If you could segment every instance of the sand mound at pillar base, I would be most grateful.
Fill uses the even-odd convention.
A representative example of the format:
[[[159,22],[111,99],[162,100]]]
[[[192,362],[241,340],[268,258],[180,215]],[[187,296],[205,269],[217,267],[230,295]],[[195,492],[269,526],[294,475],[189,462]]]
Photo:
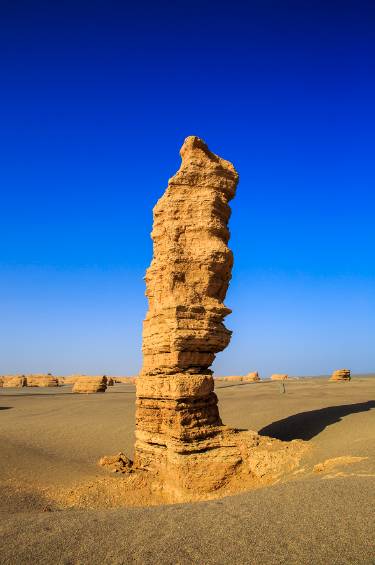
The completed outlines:
[[[50,494],[54,502],[63,507],[92,508],[102,508],[128,506],[148,506],[215,499],[241,492],[271,485],[292,474],[299,465],[302,457],[308,448],[305,442],[298,440],[284,442],[271,438],[260,436],[254,431],[238,431],[224,427],[215,438],[186,446],[186,451],[177,453],[171,449],[164,449],[165,456],[159,460],[152,470],[136,468],[124,454],[101,458],[99,464],[111,473],[94,481],[79,484],[68,490]]]

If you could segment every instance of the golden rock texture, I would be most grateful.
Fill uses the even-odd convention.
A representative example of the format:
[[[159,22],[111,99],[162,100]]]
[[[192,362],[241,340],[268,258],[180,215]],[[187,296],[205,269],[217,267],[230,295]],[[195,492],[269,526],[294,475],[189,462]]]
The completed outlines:
[[[229,200],[234,197],[239,177],[232,164],[211,153],[203,141],[193,136],[186,139],[180,151],[182,162],[180,169],[169,181],[167,190],[155,206],[152,236],[154,244],[154,256],[145,276],[149,306],[143,328],[143,367],[137,382],[136,449],[135,465],[142,468],[159,467],[165,459],[166,448],[174,455],[185,449],[180,442],[202,441],[218,433],[221,425],[210,367],[217,353],[228,345],[231,333],[223,324],[224,317],[231,312],[223,303],[231,276],[233,256],[227,245],[229,238],[228,222],[230,215]]]
[[[341,369],[333,372],[331,377],[330,378],[331,381],[350,381],[351,379],[351,374],[350,370],[346,369]]]
[[[229,201],[235,194],[238,176],[232,164],[211,153],[204,142],[196,137],[187,137],[181,149],[182,164],[175,176],[170,179],[165,193],[155,206],[152,236],[154,244],[154,256],[146,275],[147,295],[150,306],[143,327],[143,375],[161,375],[181,373],[212,374],[208,370],[215,357],[215,353],[222,350],[228,345],[231,334],[223,324],[223,318],[231,312],[223,303],[231,276],[233,256],[227,245],[229,238],[228,222],[230,215]]]
[[[72,393],[92,393],[105,392],[107,387],[107,378],[104,376],[83,376],[79,377],[77,376],[73,386]]]

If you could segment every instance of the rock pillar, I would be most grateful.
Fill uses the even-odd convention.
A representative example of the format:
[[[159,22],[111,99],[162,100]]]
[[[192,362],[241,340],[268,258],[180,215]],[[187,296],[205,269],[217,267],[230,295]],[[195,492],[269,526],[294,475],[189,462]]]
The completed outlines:
[[[234,197],[239,176],[231,163],[210,152],[206,144],[196,136],[187,137],[180,151],[182,162],[177,174],[170,179],[165,193],[155,206],[152,236],[154,247],[153,259],[145,277],[149,307],[143,326],[143,367],[137,383],[135,467],[170,474],[173,466],[178,476],[180,467],[193,465],[192,458],[182,456],[206,452],[213,449],[224,428],[220,419],[211,368],[216,353],[223,350],[230,341],[231,333],[223,324],[224,319],[231,311],[223,304],[231,276],[233,256],[228,246],[229,235],[228,222],[231,212],[228,203]]]

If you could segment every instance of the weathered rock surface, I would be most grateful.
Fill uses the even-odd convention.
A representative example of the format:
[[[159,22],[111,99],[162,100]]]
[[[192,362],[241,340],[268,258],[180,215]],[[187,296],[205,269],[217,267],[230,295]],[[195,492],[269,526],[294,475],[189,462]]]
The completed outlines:
[[[17,388],[21,388],[26,386],[26,377],[23,375],[20,375],[16,376],[4,376],[3,379],[3,387],[6,388],[13,388],[11,387]]]
[[[286,380],[288,379],[288,375],[286,374],[272,374],[271,376],[271,380],[274,381]]]
[[[203,141],[196,137],[187,137],[181,150],[182,164],[175,176],[170,179],[165,193],[155,206],[152,236],[154,244],[154,256],[146,275],[147,295],[149,303],[149,309],[143,326],[143,375],[161,375],[181,373],[212,374],[208,370],[215,357],[215,353],[222,350],[228,345],[232,333],[223,326],[223,318],[231,312],[223,303],[231,275],[233,256],[227,245],[229,238],[228,222],[230,215],[229,201],[235,194],[238,176],[232,164],[211,153]]]
[[[72,391],[74,393],[92,393],[105,392],[107,387],[107,378],[104,376],[80,376],[82,377],[77,377],[74,383]]]
[[[59,382],[58,378],[51,375],[39,374],[34,374],[30,375],[26,376],[27,387],[55,387],[59,386]]]
[[[135,459],[136,467],[160,470],[166,463],[171,470],[172,464],[182,465],[178,454],[202,449],[195,444],[222,432],[222,424],[218,411],[212,372],[209,368],[218,352],[224,349],[229,343],[231,332],[224,327],[223,319],[231,312],[223,303],[231,276],[233,256],[227,245],[229,238],[228,222],[230,215],[229,201],[235,194],[238,176],[232,164],[211,153],[204,142],[196,137],[187,137],[181,149],[182,164],[175,176],[170,179],[165,193],[155,206],[153,231],[154,253],[152,262],[145,276],[149,309],[143,327],[143,366],[137,384],[136,440]]]
[[[105,467],[113,472],[119,472],[124,473],[128,472],[132,469],[133,463],[124,453],[121,452],[116,455],[112,456],[106,456],[102,457],[99,461],[99,465]]]
[[[350,381],[351,379],[351,373],[349,369],[341,369],[333,372],[331,377],[330,378],[331,381]]]

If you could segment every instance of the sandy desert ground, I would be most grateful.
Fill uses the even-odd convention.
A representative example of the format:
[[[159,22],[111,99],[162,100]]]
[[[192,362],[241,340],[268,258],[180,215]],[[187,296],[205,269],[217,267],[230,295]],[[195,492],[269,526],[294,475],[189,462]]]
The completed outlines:
[[[0,389],[0,563],[5,564],[151,564],[310,564],[375,564],[375,377],[355,377],[350,383],[329,383],[326,378],[304,379],[287,382],[285,394],[281,394],[279,382],[267,382],[252,384],[221,383],[217,388],[222,419],[229,426],[256,430],[263,434],[285,440],[301,439],[309,443],[299,469],[270,486],[224,498],[200,503],[145,507],[118,506],[125,502],[109,498],[104,508],[102,499],[91,498],[87,508],[64,508],[53,493],[74,491],[77,486],[104,480],[121,481],[121,475],[110,476],[96,464],[101,455],[123,451],[131,456],[133,447],[135,386],[123,384],[108,388],[106,394],[72,395],[70,386],[53,389]]]

